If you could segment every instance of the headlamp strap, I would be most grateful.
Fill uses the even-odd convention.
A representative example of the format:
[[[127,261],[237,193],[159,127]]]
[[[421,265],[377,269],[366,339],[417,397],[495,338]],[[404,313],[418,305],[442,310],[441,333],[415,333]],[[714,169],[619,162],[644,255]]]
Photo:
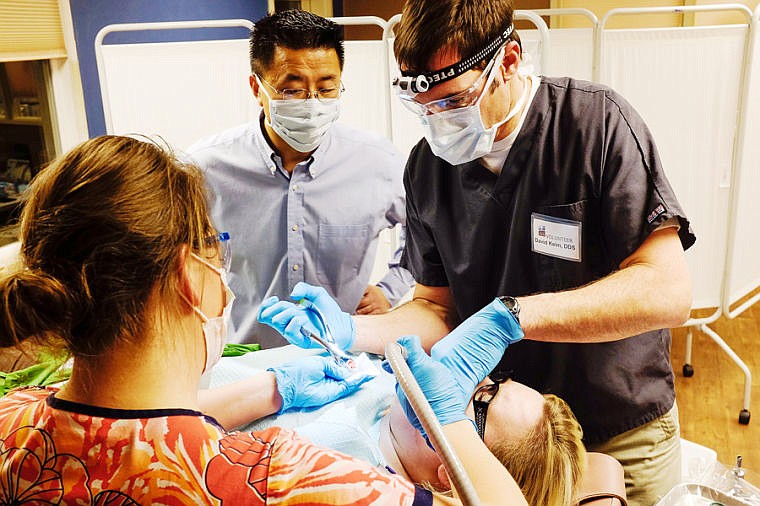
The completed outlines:
[[[402,77],[396,79],[395,84],[399,86],[405,91],[414,94],[425,92],[432,87],[457,77],[462,74],[468,71],[478,63],[484,60],[490,59],[503,44],[508,41],[514,29],[514,25],[510,25],[495,39],[479,51],[469,57],[442,69],[420,74],[406,71],[402,71]]]

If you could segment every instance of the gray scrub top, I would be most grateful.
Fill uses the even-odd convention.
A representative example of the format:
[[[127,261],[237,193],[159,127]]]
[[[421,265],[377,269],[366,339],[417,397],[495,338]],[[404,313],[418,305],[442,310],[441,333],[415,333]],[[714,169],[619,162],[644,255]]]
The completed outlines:
[[[686,250],[696,239],[663,171],[652,136],[640,116],[619,94],[601,85],[564,78],[543,78],[500,175],[495,175],[476,161],[454,166],[434,156],[424,138],[413,150],[404,173],[407,198],[407,241],[402,263],[422,285],[450,287],[458,313],[464,320],[501,294],[517,296],[576,288],[612,273],[657,227],[673,216],[680,221],[679,237]],[[673,375],[669,358],[670,334],[665,328],[615,342],[596,344],[547,343],[524,340],[509,347],[498,368],[514,370],[514,378],[540,391],[559,395],[567,401],[584,428],[586,443],[593,444],[639,426],[667,412],[674,403]]]

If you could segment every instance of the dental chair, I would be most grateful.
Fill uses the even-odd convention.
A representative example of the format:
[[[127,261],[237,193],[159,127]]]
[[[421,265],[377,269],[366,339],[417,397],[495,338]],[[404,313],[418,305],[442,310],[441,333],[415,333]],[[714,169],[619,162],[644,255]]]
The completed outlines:
[[[588,464],[576,496],[575,504],[579,506],[627,506],[623,469],[621,464],[614,458],[606,454],[590,452],[586,455]]]

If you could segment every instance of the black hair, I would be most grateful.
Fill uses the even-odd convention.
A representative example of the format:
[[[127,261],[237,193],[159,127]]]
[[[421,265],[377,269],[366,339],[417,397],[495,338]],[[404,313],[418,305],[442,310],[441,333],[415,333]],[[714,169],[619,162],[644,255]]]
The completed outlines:
[[[344,63],[343,30],[338,24],[309,12],[301,10],[288,10],[266,16],[256,22],[250,34],[250,57],[251,73],[261,75],[271,64],[274,58],[275,48],[279,46],[291,49],[314,49],[321,48],[332,49],[336,50],[341,70]]]

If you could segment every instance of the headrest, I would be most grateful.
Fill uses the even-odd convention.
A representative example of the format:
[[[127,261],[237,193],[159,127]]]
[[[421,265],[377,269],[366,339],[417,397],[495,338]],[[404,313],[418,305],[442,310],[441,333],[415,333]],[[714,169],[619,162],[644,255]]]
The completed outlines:
[[[590,452],[587,455],[587,466],[577,493],[575,504],[582,506],[627,506],[624,476],[622,465],[614,458],[606,454]]]

